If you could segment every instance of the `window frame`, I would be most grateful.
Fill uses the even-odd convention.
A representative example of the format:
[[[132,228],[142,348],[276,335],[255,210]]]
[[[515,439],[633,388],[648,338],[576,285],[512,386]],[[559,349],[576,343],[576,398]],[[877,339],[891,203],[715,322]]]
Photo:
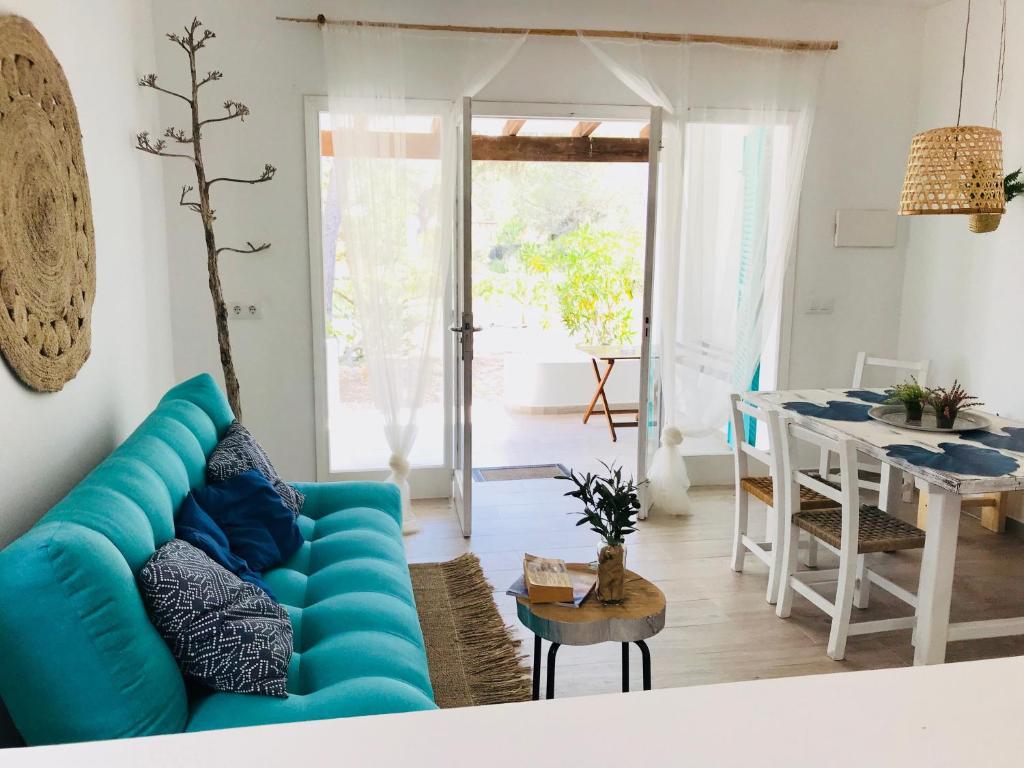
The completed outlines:
[[[314,428],[316,479],[320,482],[363,480],[384,480],[391,471],[387,466],[369,469],[334,470],[330,464],[330,410],[328,398],[326,347],[327,334],[322,245],[322,230],[320,178],[320,116],[330,110],[327,96],[305,95],[304,100],[308,242],[308,263],[310,271],[310,293],[314,397]],[[451,417],[445,405],[442,463],[438,464],[413,465],[409,477],[410,493],[413,498],[435,498],[449,496],[451,482],[450,439],[447,424]],[[448,102],[436,100],[415,100],[423,114],[446,115],[450,109]],[[449,358],[448,345],[442,345],[442,364],[444,372],[444,389],[447,396],[452,362]],[[451,284],[448,280],[444,299],[446,307],[450,300]],[[442,311],[441,320],[448,315]]]

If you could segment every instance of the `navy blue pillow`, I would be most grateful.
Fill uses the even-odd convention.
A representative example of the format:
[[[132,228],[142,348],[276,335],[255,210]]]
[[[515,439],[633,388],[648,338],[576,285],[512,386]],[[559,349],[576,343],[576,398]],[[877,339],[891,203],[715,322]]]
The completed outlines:
[[[203,552],[218,564],[245,581],[259,587],[273,597],[272,591],[267,587],[260,574],[253,571],[245,560],[231,551],[229,542],[225,533],[197,503],[191,492],[183,502],[175,522],[175,538],[185,541]]]
[[[287,612],[258,588],[239,579],[187,542],[172,539],[159,548],[142,567],[138,575],[139,588],[150,619],[168,645],[186,679],[197,682],[214,690],[285,697],[289,664],[293,653],[293,628]]]
[[[223,530],[233,554],[245,560],[251,570],[261,573],[282,563],[298,550],[303,540],[293,512],[286,505],[271,483],[258,470],[248,470],[222,482],[196,489],[192,494],[197,505]]]

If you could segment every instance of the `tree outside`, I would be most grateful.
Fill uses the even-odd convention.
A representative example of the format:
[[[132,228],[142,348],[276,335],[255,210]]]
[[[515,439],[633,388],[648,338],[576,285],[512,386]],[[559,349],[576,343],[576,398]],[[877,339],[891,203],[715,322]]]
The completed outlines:
[[[545,349],[571,354],[577,344],[633,344],[639,339],[647,165],[636,163],[478,162],[473,167],[473,261],[475,318],[486,331],[476,336],[474,396],[477,401],[501,402],[503,395],[503,367],[505,355]],[[350,407],[372,407],[359,325],[355,314],[343,234],[332,215],[337,209],[333,179],[333,158],[323,158],[320,167],[324,222],[325,274],[329,287],[324,296],[331,306],[326,328],[338,351],[339,398]],[[396,206],[396,231],[402,237],[414,236],[418,195],[430,194],[437,179],[425,169],[417,189],[410,190],[410,199]],[[443,393],[440,343],[436,345],[438,358],[424,404],[439,404]],[[421,277],[413,260],[395,279],[413,287]],[[423,311],[411,300],[395,309],[395,316]]]

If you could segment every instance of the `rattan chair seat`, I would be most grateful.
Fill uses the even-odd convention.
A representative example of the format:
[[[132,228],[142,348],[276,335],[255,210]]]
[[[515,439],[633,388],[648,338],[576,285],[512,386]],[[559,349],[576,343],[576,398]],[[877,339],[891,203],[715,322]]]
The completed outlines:
[[[872,505],[862,505],[860,511],[858,545],[857,550],[858,554],[922,548],[925,542],[925,532],[913,525],[897,518]],[[836,510],[800,512],[792,517],[795,525],[837,549],[841,548],[842,520],[842,510]]]
[[[749,494],[760,500],[769,506],[773,505],[774,494],[773,481],[771,477],[748,477],[741,479],[740,486]],[[801,510],[817,510],[838,509],[840,505],[835,501],[811,489],[800,486],[800,504]]]

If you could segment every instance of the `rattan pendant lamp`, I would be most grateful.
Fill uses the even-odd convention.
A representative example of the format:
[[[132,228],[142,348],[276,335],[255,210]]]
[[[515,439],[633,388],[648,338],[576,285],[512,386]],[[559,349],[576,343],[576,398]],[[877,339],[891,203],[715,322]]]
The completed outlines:
[[[916,135],[912,140],[901,197],[899,215],[914,215],[966,214],[972,216],[971,225],[972,231],[990,231],[998,225],[999,217],[1005,210],[1003,182],[1002,134],[995,126],[997,114],[994,110],[993,127],[961,125],[964,79],[972,0],[968,0],[961,71],[960,91],[956,126],[931,129]],[[1000,78],[997,84],[997,108],[999,90],[1001,86],[1002,53],[1005,49],[1005,4],[1004,0],[1004,20],[1001,41]]]

